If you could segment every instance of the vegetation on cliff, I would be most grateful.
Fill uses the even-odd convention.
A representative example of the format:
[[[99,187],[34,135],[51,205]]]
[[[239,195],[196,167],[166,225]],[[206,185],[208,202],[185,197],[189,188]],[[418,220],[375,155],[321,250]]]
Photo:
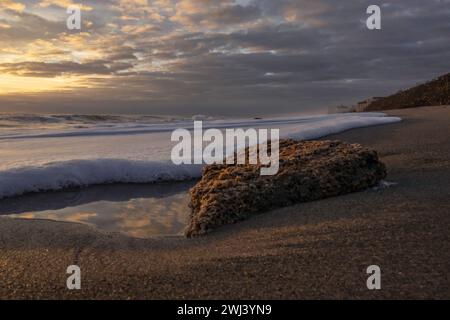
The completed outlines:
[[[371,103],[364,111],[372,111],[394,109],[427,106],[450,105],[450,73],[449,73],[434,80],[400,92],[390,96],[382,98]]]

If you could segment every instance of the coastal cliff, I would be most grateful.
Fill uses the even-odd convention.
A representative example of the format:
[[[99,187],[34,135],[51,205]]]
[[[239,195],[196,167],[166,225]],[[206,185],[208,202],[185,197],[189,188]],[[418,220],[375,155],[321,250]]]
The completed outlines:
[[[409,108],[427,106],[431,106],[450,105],[450,73],[449,73],[436,79],[409,89],[401,91],[390,96],[378,99],[370,103],[364,111],[376,111],[403,108]]]

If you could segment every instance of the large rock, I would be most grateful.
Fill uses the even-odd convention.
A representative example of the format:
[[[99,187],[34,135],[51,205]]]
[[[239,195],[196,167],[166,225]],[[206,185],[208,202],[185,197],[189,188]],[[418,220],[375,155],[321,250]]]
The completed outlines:
[[[275,176],[260,176],[260,165],[209,165],[204,168],[202,178],[197,185],[190,190],[191,200],[190,206],[192,210],[190,218],[190,223],[186,231],[188,237],[203,235],[220,226],[233,223],[245,219],[251,215],[279,207],[288,206],[296,203],[320,199],[358,191],[374,186],[387,175],[384,164],[379,161],[376,151],[365,148],[358,144],[353,144],[337,141],[306,141],[280,140],[280,170]]]

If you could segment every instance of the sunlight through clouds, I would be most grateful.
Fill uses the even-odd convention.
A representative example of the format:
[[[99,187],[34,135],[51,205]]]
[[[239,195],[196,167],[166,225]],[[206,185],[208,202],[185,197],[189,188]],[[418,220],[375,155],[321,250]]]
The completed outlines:
[[[75,88],[88,87],[88,85],[82,83],[82,79],[70,77],[55,77],[51,78],[45,77],[26,77],[11,75],[0,75],[0,95],[13,94],[35,93],[44,92],[67,91],[74,90]]]
[[[260,113],[268,112],[275,104],[285,111],[319,108],[331,104],[352,102],[376,93],[381,95],[412,85],[411,81],[428,80],[449,70],[445,62],[450,60],[448,36],[450,8],[448,0],[430,2],[426,5],[420,0],[399,1],[383,9],[383,32],[369,34],[365,25],[367,1],[361,0],[357,6],[351,1],[337,3],[330,0],[132,0],[20,0],[2,0],[0,6],[0,70],[2,74],[0,89],[2,96],[24,92],[45,92],[41,99],[36,95],[31,102],[24,96],[20,104],[40,110],[70,104],[75,113],[80,102],[94,96],[105,102],[100,107],[118,113],[125,108],[130,111],[144,113],[179,113],[186,109],[195,109],[197,113],[219,110],[231,112],[256,109]],[[67,7],[79,3],[82,11],[81,30],[67,30]],[[54,91],[74,92],[72,96],[50,95]],[[79,84],[90,90],[79,91]],[[9,108],[15,107],[8,99]]]
[[[11,0],[2,0],[1,7],[0,5],[0,10],[3,9],[8,9],[14,11],[20,12],[24,11],[26,7],[25,4],[21,3],[17,1]]]
[[[82,10],[89,11],[93,10],[93,8],[82,4],[82,1],[61,0],[41,0],[43,1],[39,2],[38,6],[45,8],[52,6],[56,6],[65,9],[72,6],[77,6],[81,8]]]

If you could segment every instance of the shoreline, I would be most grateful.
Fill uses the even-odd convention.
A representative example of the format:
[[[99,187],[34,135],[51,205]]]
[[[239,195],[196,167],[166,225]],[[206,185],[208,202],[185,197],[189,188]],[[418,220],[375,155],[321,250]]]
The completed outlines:
[[[182,237],[156,237],[148,239],[136,239],[119,234],[102,232],[85,225],[76,225],[50,221],[14,220],[0,219],[0,298],[84,298],[180,299],[225,298],[261,299],[348,298],[450,298],[450,282],[447,274],[450,270],[450,216],[449,189],[450,169],[450,107],[425,107],[383,111],[389,115],[399,116],[404,120],[400,123],[356,129],[322,138],[361,143],[378,151],[381,159],[388,167],[388,181],[397,182],[397,186],[377,191],[369,190],[329,199],[305,203],[268,212],[231,226],[226,226],[203,238],[189,240]],[[372,292],[365,287],[365,266],[379,263],[383,276],[383,290]],[[65,287],[66,276],[65,269],[70,264],[79,264],[83,274],[82,291],[69,292]]]
[[[200,178],[202,165],[193,165],[184,159],[172,159],[172,151],[181,148],[191,149],[192,132],[182,131],[179,142],[175,144],[169,129],[187,129],[183,124],[174,124],[156,127],[150,124],[145,129],[147,133],[143,133],[141,128],[129,128],[123,124],[127,130],[117,129],[107,129],[115,135],[105,134],[101,129],[95,129],[89,137],[84,137],[83,131],[75,132],[64,130],[57,133],[48,132],[35,135],[7,135],[5,140],[0,139],[0,148],[3,156],[0,165],[0,198],[4,199],[26,194],[60,190],[70,187],[81,187],[111,183],[145,183],[167,181],[182,181],[192,178]],[[342,132],[347,129],[401,121],[395,117],[387,117],[383,114],[371,113],[362,115],[326,115],[317,117],[286,119],[287,118],[261,120],[254,122],[250,121],[224,122],[194,123],[194,137],[200,138],[202,130],[213,127],[222,128],[219,133],[215,131],[213,139],[224,139],[223,130],[229,128],[254,126],[254,129],[273,129],[273,125],[280,130],[280,135],[300,140],[318,138],[330,133]],[[206,140],[196,142],[206,146],[210,143]],[[232,151],[225,145],[226,153]],[[128,129],[132,130],[133,136],[129,135]],[[177,135],[181,132],[176,130],[172,133]]]

